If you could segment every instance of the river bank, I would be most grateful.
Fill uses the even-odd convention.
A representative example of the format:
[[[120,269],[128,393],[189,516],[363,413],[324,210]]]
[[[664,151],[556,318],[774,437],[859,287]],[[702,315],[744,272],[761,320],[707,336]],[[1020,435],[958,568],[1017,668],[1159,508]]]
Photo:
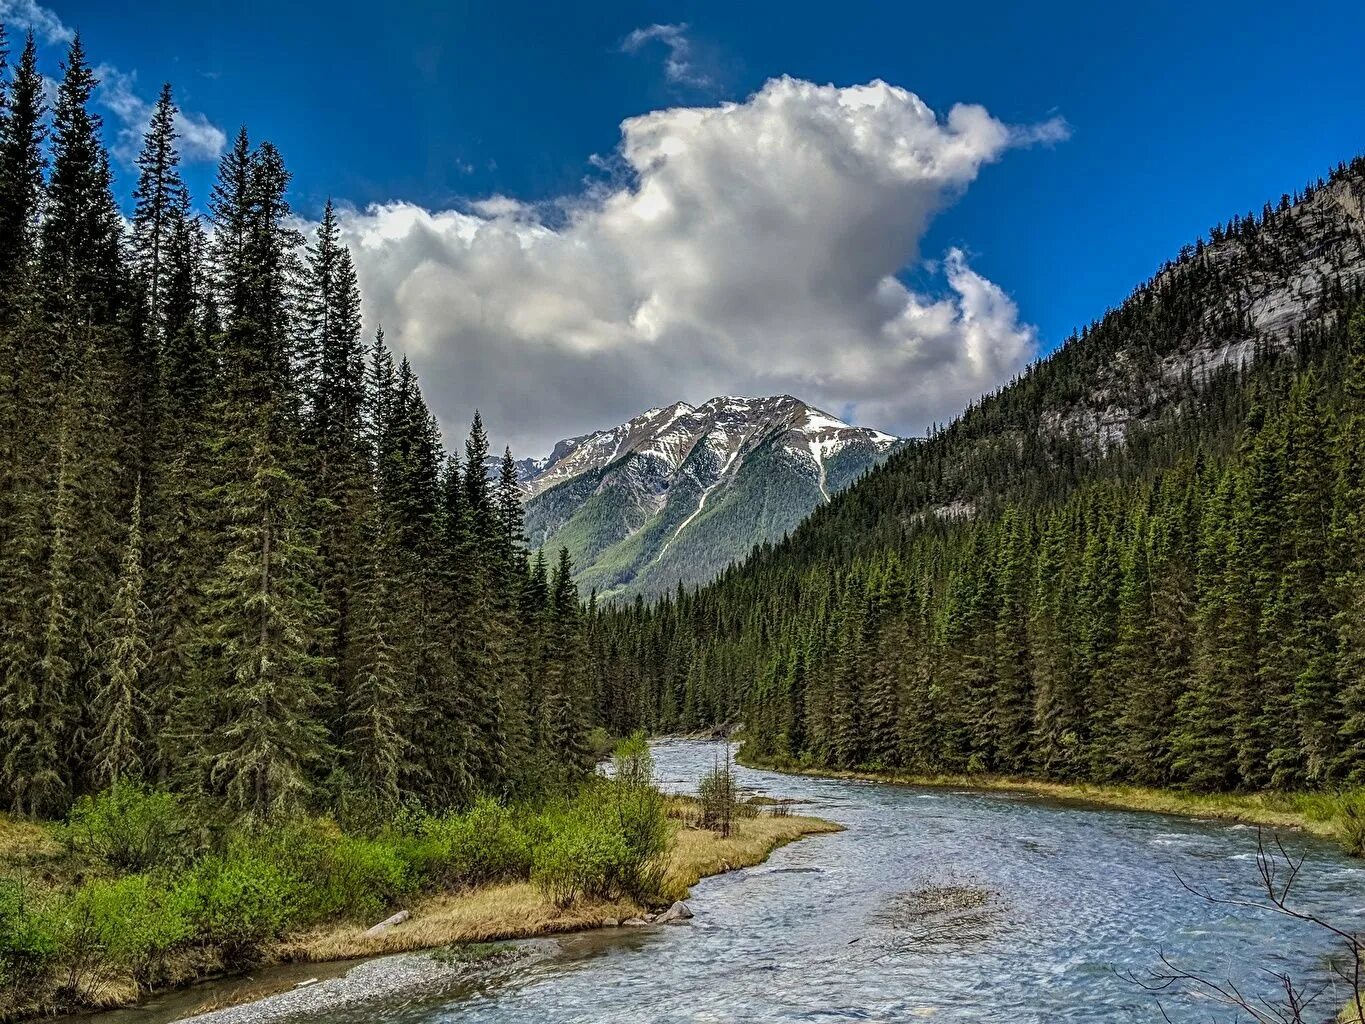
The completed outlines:
[[[1337,842],[1352,856],[1365,856],[1365,793],[1359,790],[1326,792],[1200,793],[1131,785],[1053,782],[1019,777],[960,774],[922,774],[810,767],[778,759],[757,759],[745,756],[742,746],[734,759],[746,767],[808,777],[873,782],[930,788],[1026,794],[1058,801],[1117,809],[1169,814],[1278,828],[1294,829]]]
[[[532,882],[516,882],[453,893],[441,893],[415,904],[405,923],[372,936],[364,926],[344,923],[293,935],[271,949],[270,956],[274,962],[329,962],[478,942],[489,942],[550,936],[602,927],[649,913],[652,908],[629,900],[606,902],[582,898],[569,908],[559,908]],[[705,877],[762,863],[776,848],[806,836],[840,831],[842,826],[819,818],[794,816],[738,818],[729,838],[701,828],[680,827],[674,836],[660,896],[660,906],[687,898],[693,885]]]
[[[811,816],[762,816],[737,819],[730,837],[680,823],[673,834],[659,899],[648,906],[629,900],[605,901],[583,898],[566,908],[559,907],[531,882],[514,882],[432,894],[412,902],[407,920],[374,934],[364,924],[340,923],[295,932],[264,948],[250,979],[225,978],[206,987],[200,1001],[185,1000],[188,990],[171,987],[155,992],[138,1019],[156,1011],[157,995],[174,993],[175,1015],[164,1019],[187,1019],[203,1013],[210,1024],[279,1019],[324,1013],[403,998],[432,997],[489,976],[513,959],[554,955],[547,943],[519,947],[514,958],[502,943],[623,927],[625,921],[652,916],[652,909],[687,897],[699,879],[761,863],[776,849],[802,837],[841,830],[840,825]],[[116,1013],[80,1017],[83,1022],[121,1021],[116,1009],[138,1003],[131,993],[110,993],[106,1005]],[[284,968],[295,964],[318,964],[321,981],[300,988],[298,973]],[[350,964],[343,973],[327,978],[326,964]],[[679,818],[687,801],[675,797],[669,801]]]

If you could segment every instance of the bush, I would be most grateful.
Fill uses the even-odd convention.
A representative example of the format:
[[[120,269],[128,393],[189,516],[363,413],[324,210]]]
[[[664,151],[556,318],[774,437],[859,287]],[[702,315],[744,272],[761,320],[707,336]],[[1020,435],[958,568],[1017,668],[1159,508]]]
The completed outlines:
[[[627,858],[621,865],[618,883],[622,891],[638,900],[647,901],[657,896],[661,888],[671,830],[663,796],[654,783],[654,762],[643,732],[637,732],[618,746],[613,758],[614,780],[609,789],[616,820],[627,848]]]
[[[411,867],[396,847],[383,841],[344,836],[332,847],[324,872],[311,887],[309,915],[312,920],[340,916],[371,918],[393,907],[418,887]]]
[[[166,954],[193,939],[194,929],[181,894],[145,875],[131,875],[115,880],[93,880],[49,909],[49,927],[57,942],[56,958],[65,977],[64,988],[75,994],[97,992],[103,981],[126,974],[145,984],[159,980]]]
[[[57,950],[57,941],[46,924],[30,905],[26,888],[20,880],[0,877],[0,993],[6,990],[25,991],[32,987],[45,973]]]
[[[485,797],[479,799],[470,811],[425,819],[416,829],[416,840],[406,848],[419,864],[422,875],[429,881],[446,885],[475,885],[528,877],[532,866],[532,837],[514,811],[493,799]]]
[[[728,837],[731,833],[737,804],[737,790],[733,770],[727,756],[726,763],[717,762],[712,770],[702,777],[698,785],[698,796],[701,806],[701,826]]]
[[[1339,839],[1352,856],[1365,856],[1365,793],[1359,790],[1353,790],[1340,793],[1336,820]]]
[[[660,892],[671,828],[662,796],[652,782],[652,765],[635,765],[638,770],[610,780],[600,779],[588,784],[568,807],[546,813],[544,821],[545,839],[535,847],[533,880],[558,906],[566,907],[582,896],[613,900],[627,895],[646,903]],[[626,749],[624,757],[634,756]]]
[[[139,872],[179,863],[188,858],[192,851],[192,819],[178,797],[164,790],[153,790],[121,782],[103,793],[81,798],[70,812],[63,833],[67,845],[75,851],[100,858],[111,866],[124,871]]]
[[[252,959],[263,943],[280,937],[298,915],[298,895],[294,881],[277,863],[251,852],[236,851],[228,854],[208,856],[180,878],[174,897],[185,910],[202,941],[221,946],[226,960],[230,962]]]
[[[341,833],[330,821],[299,818],[239,839],[233,847],[234,854],[267,861],[279,870],[292,895],[291,923],[308,924],[341,916],[367,918],[389,908],[416,889],[418,879],[397,843],[381,838],[372,839]]]
[[[548,814],[549,838],[535,848],[532,878],[543,893],[561,908],[568,907],[583,896],[612,899],[619,895],[617,883],[622,867],[630,858],[624,836],[613,820],[603,802],[586,793],[562,812]]]

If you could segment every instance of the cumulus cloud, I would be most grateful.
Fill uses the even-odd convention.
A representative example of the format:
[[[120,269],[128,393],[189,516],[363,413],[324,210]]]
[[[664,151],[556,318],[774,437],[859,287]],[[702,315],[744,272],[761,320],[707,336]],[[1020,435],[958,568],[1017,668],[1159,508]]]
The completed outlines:
[[[648,44],[656,41],[662,43],[667,50],[664,66],[666,78],[671,82],[681,85],[702,86],[709,84],[709,78],[694,66],[691,42],[686,33],[689,26],[685,23],[673,24],[655,24],[633,30],[621,44],[622,52],[633,54],[638,52]]]
[[[9,30],[32,31],[38,39],[48,44],[72,42],[75,35],[74,30],[67,26],[55,12],[38,4],[33,0],[0,0],[0,20]]]
[[[558,438],[616,422],[647,407],[727,393],[790,393],[864,423],[908,433],[946,417],[1020,369],[1036,353],[1036,337],[1004,290],[973,271],[956,248],[937,261],[931,294],[909,287],[899,275],[920,260],[919,244],[932,217],[1011,147],[1064,137],[1062,122],[1015,129],[978,106],[956,105],[941,119],[913,93],[880,81],[843,89],[780,77],[742,103],[655,111],[623,122],[618,158],[626,172],[544,209],[498,196],[461,209],[431,211],[401,201],[343,213],[342,226],[355,255],[371,324],[382,321],[389,339],[413,358],[432,404],[447,429],[461,429],[478,405],[494,433],[526,453],[540,453]]]
[[[101,64],[94,71],[100,82],[98,100],[117,120],[116,136],[112,149],[116,157],[131,166],[141,148],[144,136],[154,110],[154,103],[137,93],[137,72],[126,73],[109,64]],[[178,110],[174,121],[179,137],[177,143],[182,159],[188,162],[204,162],[216,160],[225,151],[226,133],[202,114]]]

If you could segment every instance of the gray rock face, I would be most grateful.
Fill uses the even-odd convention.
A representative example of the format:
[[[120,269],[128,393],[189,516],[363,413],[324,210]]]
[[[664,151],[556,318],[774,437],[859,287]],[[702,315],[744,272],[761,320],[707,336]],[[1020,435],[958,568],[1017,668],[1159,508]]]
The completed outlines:
[[[682,923],[693,918],[693,914],[683,902],[678,901],[657,917],[655,923],[662,924],[669,924]]]

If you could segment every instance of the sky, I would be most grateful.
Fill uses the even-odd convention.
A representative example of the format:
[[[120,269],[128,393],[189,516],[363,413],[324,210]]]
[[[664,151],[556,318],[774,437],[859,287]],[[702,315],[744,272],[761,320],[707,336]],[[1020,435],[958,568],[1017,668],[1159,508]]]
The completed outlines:
[[[717,394],[790,393],[853,421],[910,435],[947,419],[1101,314],[1214,223],[1259,207],[1365,149],[1365,4],[1327,0],[1298,15],[1289,4],[1208,2],[1126,4],[646,3],[394,3],[204,0],[198,3],[0,0],[0,21],[38,33],[45,72],[55,78],[65,41],[78,28],[104,83],[98,96],[125,201],[133,183],[127,166],[161,81],[177,90],[188,181],[202,203],[224,143],[240,126],[278,146],[294,176],[292,202],[300,218],[315,220],[329,196],[339,205],[360,274],[369,330],[382,322],[389,342],[414,360],[430,404],[452,437],[480,407],[495,440],[538,455],[556,441],[680,399],[698,403]]]

